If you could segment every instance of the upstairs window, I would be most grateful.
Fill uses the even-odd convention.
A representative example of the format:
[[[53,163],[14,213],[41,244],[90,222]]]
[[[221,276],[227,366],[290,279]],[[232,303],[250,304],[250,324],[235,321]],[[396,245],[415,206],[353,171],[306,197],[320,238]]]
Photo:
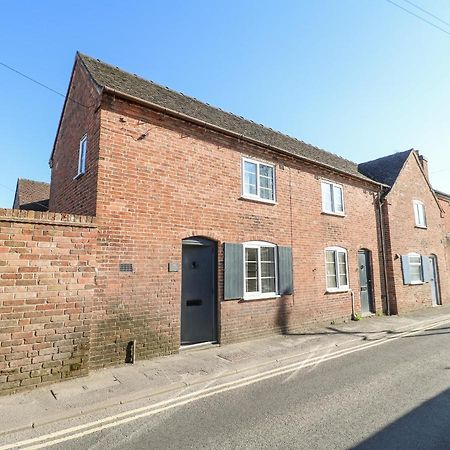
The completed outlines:
[[[243,197],[268,202],[275,202],[275,171],[274,166],[247,159],[243,159],[243,176],[242,174],[243,182]]]
[[[418,227],[422,228],[426,228],[427,227],[425,211],[425,207],[423,203],[417,200],[414,200],[413,203],[414,212],[415,220],[415,225]]]
[[[277,273],[276,246],[272,244],[263,242],[249,242],[244,244],[244,297],[249,299],[254,298],[272,297],[277,295]]]
[[[344,291],[349,289],[347,259],[347,252],[345,249],[338,247],[330,247],[325,249],[326,263],[326,283],[327,291]]]
[[[337,214],[344,214],[343,187],[341,185],[326,181],[321,181],[322,197],[322,211],[326,213]]]
[[[87,146],[87,135],[85,135],[80,139],[79,148],[78,168],[78,172],[76,176],[77,177],[78,177],[84,174],[86,170],[86,166]]]

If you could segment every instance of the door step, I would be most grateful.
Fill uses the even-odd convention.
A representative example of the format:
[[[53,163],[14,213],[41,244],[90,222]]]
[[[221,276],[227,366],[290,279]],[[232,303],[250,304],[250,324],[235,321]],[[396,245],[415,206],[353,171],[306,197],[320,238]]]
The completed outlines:
[[[191,350],[192,351],[196,350],[200,350],[213,347],[218,347],[219,345],[217,341],[213,341],[209,342],[204,342],[193,344],[184,344],[179,347],[179,352]]]

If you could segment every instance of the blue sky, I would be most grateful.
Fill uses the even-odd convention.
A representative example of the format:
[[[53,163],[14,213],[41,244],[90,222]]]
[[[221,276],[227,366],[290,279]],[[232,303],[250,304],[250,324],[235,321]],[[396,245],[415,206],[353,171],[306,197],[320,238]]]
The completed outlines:
[[[49,0],[40,2],[30,1],[3,2],[0,18],[0,60],[62,93],[66,92],[76,49],[209,103],[271,127],[357,162],[361,162],[413,147],[422,151],[429,159],[431,178],[434,187],[450,193],[450,135],[449,131],[450,79],[450,36],[406,13],[385,0],[209,1],[63,1]],[[64,99],[0,67],[0,207],[11,207],[17,177],[50,181],[48,163]],[[414,0],[417,4],[450,23],[450,2],[446,0]],[[422,13],[404,0],[395,0],[398,4],[417,13],[450,31],[449,27]]]

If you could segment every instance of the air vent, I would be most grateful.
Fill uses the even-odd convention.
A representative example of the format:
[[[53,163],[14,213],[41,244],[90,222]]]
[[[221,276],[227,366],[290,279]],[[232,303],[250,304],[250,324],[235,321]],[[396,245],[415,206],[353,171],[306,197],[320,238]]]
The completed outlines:
[[[133,272],[133,267],[132,263],[120,263],[119,266],[119,271],[122,272]]]

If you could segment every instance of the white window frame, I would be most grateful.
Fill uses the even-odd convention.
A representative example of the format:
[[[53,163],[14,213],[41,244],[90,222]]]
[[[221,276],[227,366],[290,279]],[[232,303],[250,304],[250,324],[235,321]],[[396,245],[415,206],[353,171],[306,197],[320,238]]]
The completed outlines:
[[[249,241],[244,243],[243,244],[243,269],[244,291],[244,300],[250,300],[270,298],[280,297],[278,289],[279,280],[278,279],[278,258],[277,245],[268,242],[262,241]],[[262,293],[261,273],[261,247],[269,247],[274,248],[274,254],[275,286],[275,291],[267,293]],[[247,248],[254,248],[258,249],[258,284],[259,290],[256,292],[251,292],[247,293],[246,288],[246,259],[245,252]]]
[[[325,284],[327,292],[345,292],[350,289],[349,284],[349,276],[348,257],[348,253],[346,249],[341,247],[333,246],[325,248],[324,256],[325,258]],[[328,287],[327,280],[327,252],[332,250],[334,253],[335,273],[337,287]],[[341,285],[340,281],[340,277],[341,273],[340,273],[338,257],[338,253],[342,253],[345,255],[346,271],[346,275],[347,285]]]
[[[427,223],[425,207],[424,203],[418,200],[413,200],[413,206],[415,221],[415,226],[419,228],[423,228],[426,229],[427,227]],[[420,214],[418,210],[418,208],[422,208],[423,218],[423,223],[421,223],[420,218]]]
[[[413,252],[409,253],[408,254],[408,264],[409,268],[410,284],[423,284],[424,282],[424,275],[423,271],[422,258],[420,254]],[[420,268],[420,279],[418,280],[413,280],[412,277],[412,273],[411,269],[412,265]],[[411,262],[411,257],[414,257],[419,258],[419,263],[415,263]]]
[[[345,215],[344,189],[342,184],[337,183],[327,180],[321,180],[321,190],[322,212],[328,214],[343,216]],[[331,210],[327,210],[325,205],[324,198],[324,186],[326,185],[332,187],[331,192]],[[334,188],[339,188],[341,192],[342,206],[342,211],[336,211],[336,208],[334,196]]]
[[[248,158],[243,157],[241,164],[241,196],[244,198],[266,203],[275,204],[276,202],[276,169],[275,165],[260,161],[255,160]],[[267,166],[272,168],[273,177],[272,182],[273,190],[273,200],[261,197],[260,192],[260,165]],[[256,165],[256,182],[257,194],[251,194],[245,192],[245,163],[247,162]]]
[[[87,147],[88,143],[87,134],[86,134],[81,137],[79,144],[78,166],[78,170],[76,176],[73,178],[75,179],[79,177],[84,174],[85,174],[86,170]]]

